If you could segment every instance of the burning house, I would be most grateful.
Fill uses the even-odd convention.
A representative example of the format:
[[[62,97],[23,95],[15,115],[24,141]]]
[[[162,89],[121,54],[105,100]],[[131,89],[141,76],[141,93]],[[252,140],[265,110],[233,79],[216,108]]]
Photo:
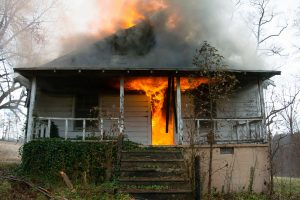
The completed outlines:
[[[109,139],[121,133],[125,135],[131,141],[144,145],[188,146],[190,141],[190,132],[194,132],[194,142],[199,150],[207,155],[209,147],[207,141],[207,124],[212,122],[215,135],[214,144],[213,186],[220,192],[225,185],[225,190],[247,190],[252,167],[255,167],[253,189],[258,192],[265,191],[268,185],[267,158],[267,140],[264,121],[264,98],[263,91],[269,78],[281,73],[277,71],[230,69],[228,71],[236,76],[239,82],[238,90],[226,101],[216,104],[213,119],[197,115],[199,108],[197,103],[187,91],[200,90],[207,84],[207,77],[197,76],[200,67],[192,65],[195,48],[184,40],[178,40],[165,29],[172,27],[171,21],[164,29],[156,23],[163,23],[158,20],[146,21],[130,28],[122,30],[97,42],[60,57],[46,64],[36,67],[15,68],[16,72],[30,80],[29,97],[28,122],[26,141],[41,137],[50,137],[54,128],[60,137],[67,139],[80,138],[85,141],[95,137],[101,140]]]

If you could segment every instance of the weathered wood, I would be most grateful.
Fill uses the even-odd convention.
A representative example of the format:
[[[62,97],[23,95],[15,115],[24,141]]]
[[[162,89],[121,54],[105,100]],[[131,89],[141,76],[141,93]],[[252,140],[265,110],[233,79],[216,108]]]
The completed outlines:
[[[171,81],[172,77],[170,75],[168,78],[168,85],[167,89],[166,93],[167,91],[166,106],[166,130],[165,128],[166,132],[167,134],[168,132],[169,123],[170,107],[170,102],[171,98],[170,100],[171,94]]]
[[[59,197],[52,195],[49,191],[42,187],[35,185],[32,183],[25,180],[23,180],[13,176],[0,176],[0,179],[5,179],[10,181],[19,182],[25,184],[30,187],[38,191],[43,194],[50,199],[56,199]]]
[[[47,138],[50,138],[51,128],[51,119],[48,119],[47,132]]]
[[[182,144],[183,136],[183,124],[181,108],[181,93],[180,78],[178,75],[176,78],[176,91],[177,107],[177,112],[178,128],[178,144]]]
[[[44,134],[46,134],[45,129],[46,128],[44,123],[42,123],[41,126],[41,137],[44,138],[47,136]]]
[[[63,180],[66,185],[71,191],[75,191],[74,187],[68,176],[62,171],[61,170],[60,174],[63,179]]]
[[[121,77],[120,80],[120,128],[119,126],[120,130],[120,134],[124,134],[124,77]]]
[[[68,136],[68,121],[66,118],[65,123],[65,140],[67,140]]]
[[[172,77],[171,84],[172,85],[171,90],[172,96],[171,94],[172,103],[173,115],[174,113],[173,117],[174,115],[175,129],[177,134],[178,132],[178,123],[177,114],[176,103],[176,99],[175,86],[174,77]]]
[[[104,132],[104,127],[103,118],[100,118],[99,124],[100,132],[100,136],[101,140],[103,140]]]
[[[85,140],[86,128],[86,121],[84,118],[83,123],[83,133],[82,140],[84,141]]]
[[[35,104],[36,90],[37,84],[36,77],[33,77],[31,83],[31,85],[30,100],[28,114],[28,118],[27,131],[26,142],[28,142],[32,139],[33,129],[33,113]]]
[[[264,95],[263,90],[262,81],[259,80],[258,83],[258,87],[259,95],[260,105],[262,121],[261,131],[262,137],[263,135],[265,139],[267,139],[266,126],[266,121],[265,106]]]
[[[250,128],[249,122],[250,121],[246,120],[246,133],[249,135],[250,139],[252,138]]]

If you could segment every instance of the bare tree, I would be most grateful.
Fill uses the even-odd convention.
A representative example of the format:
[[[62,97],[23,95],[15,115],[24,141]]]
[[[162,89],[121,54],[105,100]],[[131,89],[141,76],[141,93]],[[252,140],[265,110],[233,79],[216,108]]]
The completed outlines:
[[[290,92],[288,96],[284,95],[284,93],[276,93],[274,87],[269,95],[269,101],[266,102],[266,120],[267,134],[269,143],[268,154],[269,162],[270,180],[269,195],[271,199],[274,192],[274,176],[275,172],[274,165],[274,158],[280,148],[280,141],[286,137],[286,135],[282,135],[277,139],[275,143],[272,143],[273,139],[274,131],[279,127],[283,127],[281,126],[285,124],[278,123],[280,122],[280,118],[286,112],[291,119],[295,119],[294,115],[290,116],[290,109],[293,113],[296,107],[297,101],[297,97],[300,92],[299,89],[294,91],[294,93]],[[290,130],[290,123],[287,123],[287,129]],[[286,122],[290,122],[289,118]]]
[[[196,115],[201,115],[208,119],[209,123],[207,130],[208,130],[207,137],[207,141],[210,147],[209,152],[208,180],[208,193],[209,197],[211,196],[212,182],[212,177],[213,173],[212,169],[213,153],[213,146],[215,143],[214,120],[216,117],[216,104],[221,101],[228,99],[228,97],[234,90],[238,82],[238,81],[234,74],[229,72],[226,70],[227,66],[223,62],[223,57],[219,54],[217,49],[205,41],[194,57],[193,64],[200,68],[199,75],[203,77],[207,78],[207,84],[203,85],[204,86],[203,90],[196,90],[195,96],[196,102],[200,100],[199,111]]]
[[[294,86],[290,86],[290,87],[287,91],[285,87],[285,89],[282,89],[281,94],[278,98],[278,100],[279,104],[283,107],[289,103],[287,102],[293,102],[290,106],[281,111],[279,114],[282,121],[282,126],[286,128],[289,134],[292,134],[299,133],[299,129],[298,120],[300,119],[299,112],[299,107],[300,101],[298,97],[300,90],[297,86],[296,84]]]
[[[24,0],[0,0],[0,109],[8,109],[16,113],[20,113],[19,105],[24,105],[24,98],[26,93],[20,84],[13,81],[13,72],[12,67],[21,62],[29,59],[33,53],[34,45],[43,41],[43,35],[41,25],[44,22],[42,18],[45,14],[53,5],[55,1],[46,1]]]
[[[271,40],[278,37],[287,29],[288,25],[287,21],[286,21],[280,25],[279,18],[280,14],[276,12],[272,5],[272,0],[246,0],[249,1],[250,7],[248,12],[247,23],[249,27],[256,39],[256,47],[258,52],[269,56],[276,55],[282,56],[284,49],[280,46]]]

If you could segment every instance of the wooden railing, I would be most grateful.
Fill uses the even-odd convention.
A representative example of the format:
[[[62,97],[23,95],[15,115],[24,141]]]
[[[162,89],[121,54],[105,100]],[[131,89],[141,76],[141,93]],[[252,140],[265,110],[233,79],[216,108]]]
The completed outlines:
[[[210,129],[210,127],[207,127],[201,126],[201,123],[211,123],[209,124],[213,126],[212,130],[216,135],[219,131],[220,132],[224,131],[224,127],[226,124],[229,129],[230,134],[234,134],[234,139],[231,139],[233,143],[235,141],[249,140],[249,142],[254,141],[264,141],[267,139],[265,133],[265,129],[264,120],[261,118],[216,118],[212,119],[190,118],[184,118],[183,121],[185,129],[191,128],[192,127],[187,127],[187,122],[194,123],[192,128],[196,131],[197,135],[201,137],[206,138],[205,132],[204,134],[202,133],[206,130]],[[260,126],[258,130],[257,129],[255,135],[252,134],[251,129],[251,124],[255,124]],[[247,136],[247,139],[241,139],[242,132],[242,128],[244,128],[243,134]],[[221,139],[216,139],[221,142],[223,140]],[[223,127],[218,127],[222,123]],[[225,139],[224,142],[226,142]]]
[[[69,122],[74,121],[72,122],[78,121],[82,121],[82,140],[85,140],[86,138],[87,126],[87,122],[91,122],[95,121],[98,122],[98,130],[100,133],[100,139],[103,140],[104,132],[104,120],[113,121],[117,122],[119,130],[120,128],[120,123],[119,118],[112,118],[114,117],[108,118],[70,118],[50,117],[36,117],[35,119],[34,117],[35,125],[35,131],[34,135],[42,137],[50,138],[51,128],[51,122],[56,121],[64,121],[64,139],[66,140],[68,139],[69,129]]]

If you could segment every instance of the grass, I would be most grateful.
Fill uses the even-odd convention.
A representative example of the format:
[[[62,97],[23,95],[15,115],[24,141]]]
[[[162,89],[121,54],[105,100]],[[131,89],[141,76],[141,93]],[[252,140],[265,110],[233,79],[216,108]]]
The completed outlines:
[[[100,185],[89,185],[85,186],[81,184],[82,185],[76,185],[75,187],[75,191],[71,191],[64,187],[55,188],[53,192],[58,196],[74,200],[130,200],[131,198],[129,195],[121,193],[116,193],[115,187],[116,189],[117,187],[114,183],[108,182],[109,183],[104,183]]]
[[[39,180],[37,184],[36,176],[32,181],[28,176],[25,180],[31,181],[37,185],[43,187],[48,190],[54,195],[58,197],[63,197],[68,199],[77,200],[128,200],[132,199],[128,194],[118,193],[116,189],[119,188],[118,184],[114,182],[107,182],[97,185],[89,184],[91,185],[86,185],[78,183],[74,183],[75,191],[71,191],[61,182],[54,184],[50,181],[44,180]],[[24,186],[24,184],[7,180],[1,177],[1,175],[6,176],[12,175],[15,176],[19,165],[18,164],[14,164],[0,163],[0,199],[13,200],[17,199],[20,200],[34,199],[41,200],[47,199],[43,194],[30,187]]]
[[[118,183],[113,182],[108,182],[98,185],[85,185],[78,183],[74,183],[75,191],[70,191],[62,182],[54,185],[49,183],[50,184],[44,184],[43,186],[50,190],[52,194],[69,199],[76,200],[130,200],[132,199],[128,194],[118,193],[116,192],[119,187]],[[278,200],[296,200],[300,199],[300,178],[276,177],[274,180],[275,183],[274,188],[276,195],[271,199]],[[32,198],[40,200],[46,199],[43,195],[29,188],[25,188],[21,185],[0,178],[0,200],[2,196],[3,197],[8,200],[15,199],[24,199]],[[267,196],[263,194],[235,193],[230,194],[216,194],[210,199],[213,200],[268,200]],[[14,175],[19,164],[0,164],[0,175]],[[161,186],[157,186],[142,186],[132,187],[132,189],[141,189],[162,190],[167,188]],[[204,197],[203,199],[208,199]]]
[[[276,177],[274,180],[274,191],[281,194],[287,194],[291,195],[292,194],[300,194],[300,178],[281,177]]]

